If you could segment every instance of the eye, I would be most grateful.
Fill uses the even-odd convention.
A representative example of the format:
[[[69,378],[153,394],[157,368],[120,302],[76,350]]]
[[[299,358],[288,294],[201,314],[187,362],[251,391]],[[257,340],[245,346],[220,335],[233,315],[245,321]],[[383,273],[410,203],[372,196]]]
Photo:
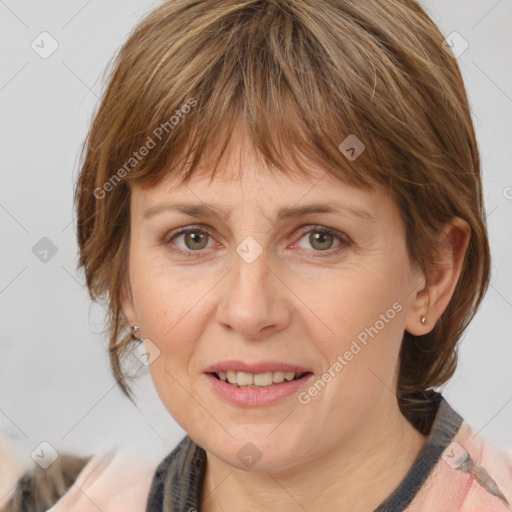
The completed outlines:
[[[188,227],[186,228],[182,228],[171,234],[164,242],[172,252],[188,256],[199,256],[201,251],[207,247],[208,238],[212,238],[210,233],[206,228]],[[175,245],[175,241],[183,236],[183,242],[186,246],[176,248],[171,245]]]
[[[201,257],[204,253],[204,249],[212,248],[214,241],[211,232],[205,227],[192,227],[179,228],[170,234],[164,241],[165,246],[171,251],[180,255],[191,257]],[[326,256],[338,253],[350,245],[348,238],[335,230],[322,226],[313,226],[303,232],[299,241],[308,236],[307,242],[316,250],[312,251],[318,253],[327,252]],[[182,237],[184,245],[180,246],[175,242]],[[333,242],[337,239],[340,243],[332,249]],[[318,254],[314,256],[325,256],[322,254]],[[213,243],[208,246],[209,240]]]
[[[322,226],[314,226],[302,233],[300,240],[304,239],[307,235],[307,241],[316,251],[314,252],[324,252],[329,251],[329,255],[336,253],[342,250],[350,244],[346,236],[332,229]],[[331,252],[333,242],[336,238],[340,243]]]

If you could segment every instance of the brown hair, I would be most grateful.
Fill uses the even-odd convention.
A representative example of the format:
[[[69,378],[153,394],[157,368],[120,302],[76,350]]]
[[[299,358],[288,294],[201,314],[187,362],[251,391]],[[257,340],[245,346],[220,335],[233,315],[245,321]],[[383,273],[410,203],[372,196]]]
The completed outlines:
[[[11,497],[1,510],[5,512],[43,512],[47,510],[59,500],[69,489],[73,484],[82,470],[90,460],[91,456],[82,457],[69,454],[63,454],[49,467],[44,469],[35,464],[32,468],[24,473],[19,479]]]
[[[127,397],[132,395],[121,362],[132,346],[119,301],[128,276],[128,254],[130,230],[130,184],[151,188],[172,171],[186,183],[207,151],[216,148],[219,159],[225,151],[236,120],[242,120],[259,155],[267,165],[299,180],[299,173],[306,173],[301,156],[313,159],[342,181],[364,188],[385,187],[397,204],[405,223],[407,248],[411,262],[427,273],[432,269],[436,238],[445,222],[457,216],[468,222],[472,233],[459,280],[450,303],[430,333],[416,337],[405,331],[401,351],[397,397],[403,411],[428,389],[445,383],[453,374],[457,359],[457,344],[485,294],[489,282],[490,260],[481,184],[479,155],[463,80],[454,56],[442,47],[443,36],[424,10],[413,0],[207,0],[176,0],[163,3],[140,22],[115,58],[104,95],[83,148],[80,174],[75,193],[79,250],[79,268],[83,268],[92,300],[108,299],[110,360],[115,378]],[[366,147],[356,160],[348,159],[338,147],[349,135],[355,135]]]

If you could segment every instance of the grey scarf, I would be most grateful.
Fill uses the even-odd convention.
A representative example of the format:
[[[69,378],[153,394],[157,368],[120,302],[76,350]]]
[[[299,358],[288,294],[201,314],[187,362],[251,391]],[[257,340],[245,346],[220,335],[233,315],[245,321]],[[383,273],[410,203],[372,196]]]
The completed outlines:
[[[147,505],[146,512],[201,512],[201,494],[206,466],[206,452],[187,435],[177,446],[159,465],[153,480]],[[414,425],[419,430],[428,435],[427,441],[410,470],[400,484],[374,512],[396,512],[404,510],[412,501],[439,460],[443,452],[450,443],[464,420],[449,406],[440,393],[429,391],[430,407],[425,409],[425,416],[421,425]]]

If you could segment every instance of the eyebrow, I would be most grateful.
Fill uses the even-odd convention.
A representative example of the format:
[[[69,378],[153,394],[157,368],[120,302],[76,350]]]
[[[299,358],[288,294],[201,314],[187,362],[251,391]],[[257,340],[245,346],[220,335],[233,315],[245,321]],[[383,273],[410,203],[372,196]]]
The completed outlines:
[[[304,216],[315,213],[334,213],[345,216],[352,216],[368,222],[375,222],[374,216],[366,210],[357,208],[349,205],[337,202],[331,202],[319,204],[309,204],[301,206],[290,206],[280,208],[277,213],[276,218],[278,221],[286,219],[298,218]],[[182,213],[196,218],[203,217],[213,217],[222,221],[230,218],[232,212],[229,212],[217,206],[205,203],[201,204],[175,203],[160,203],[146,210],[143,215],[143,221],[165,211]]]

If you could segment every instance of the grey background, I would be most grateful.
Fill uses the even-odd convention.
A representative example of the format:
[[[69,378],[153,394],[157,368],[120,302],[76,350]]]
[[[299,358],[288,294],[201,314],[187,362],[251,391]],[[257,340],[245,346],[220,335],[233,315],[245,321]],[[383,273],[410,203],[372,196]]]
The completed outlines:
[[[160,404],[148,375],[138,380],[136,407],[123,397],[115,386],[109,370],[102,331],[103,311],[100,306],[91,306],[81,278],[75,273],[77,252],[72,204],[73,184],[77,176],[78,153],[100,93],[102,71],[142,15],[160,2],[144,0],[32,1],[0,0],[0,33],[2,52],[0,59],[0,166],[1,172],[0,205],[1,240],[0,249],[0,428],[11,439],[19,456],[29,464],[31,452],[44,440],[59,450],[87,454],[117,443],[127,443],[159,461],[185,434]],[[512,452],[512,347],[509,322],[512,315],[512,227],[512,151],[512,86],[511,47],[512,0],[431,0],[422,2],[446,37],[456,30],[470,46],[458,59],[469,94],[482,159],[485,195],[493,260],[491,286],[480,310],[463,339],[457,373],[443,391],[450,403],[483,437]],[[48,32],[60,45],[52,55],[43,60],[30,46],[43,30]],[[32,249],[46,236],[56,248],[42,263]]]

